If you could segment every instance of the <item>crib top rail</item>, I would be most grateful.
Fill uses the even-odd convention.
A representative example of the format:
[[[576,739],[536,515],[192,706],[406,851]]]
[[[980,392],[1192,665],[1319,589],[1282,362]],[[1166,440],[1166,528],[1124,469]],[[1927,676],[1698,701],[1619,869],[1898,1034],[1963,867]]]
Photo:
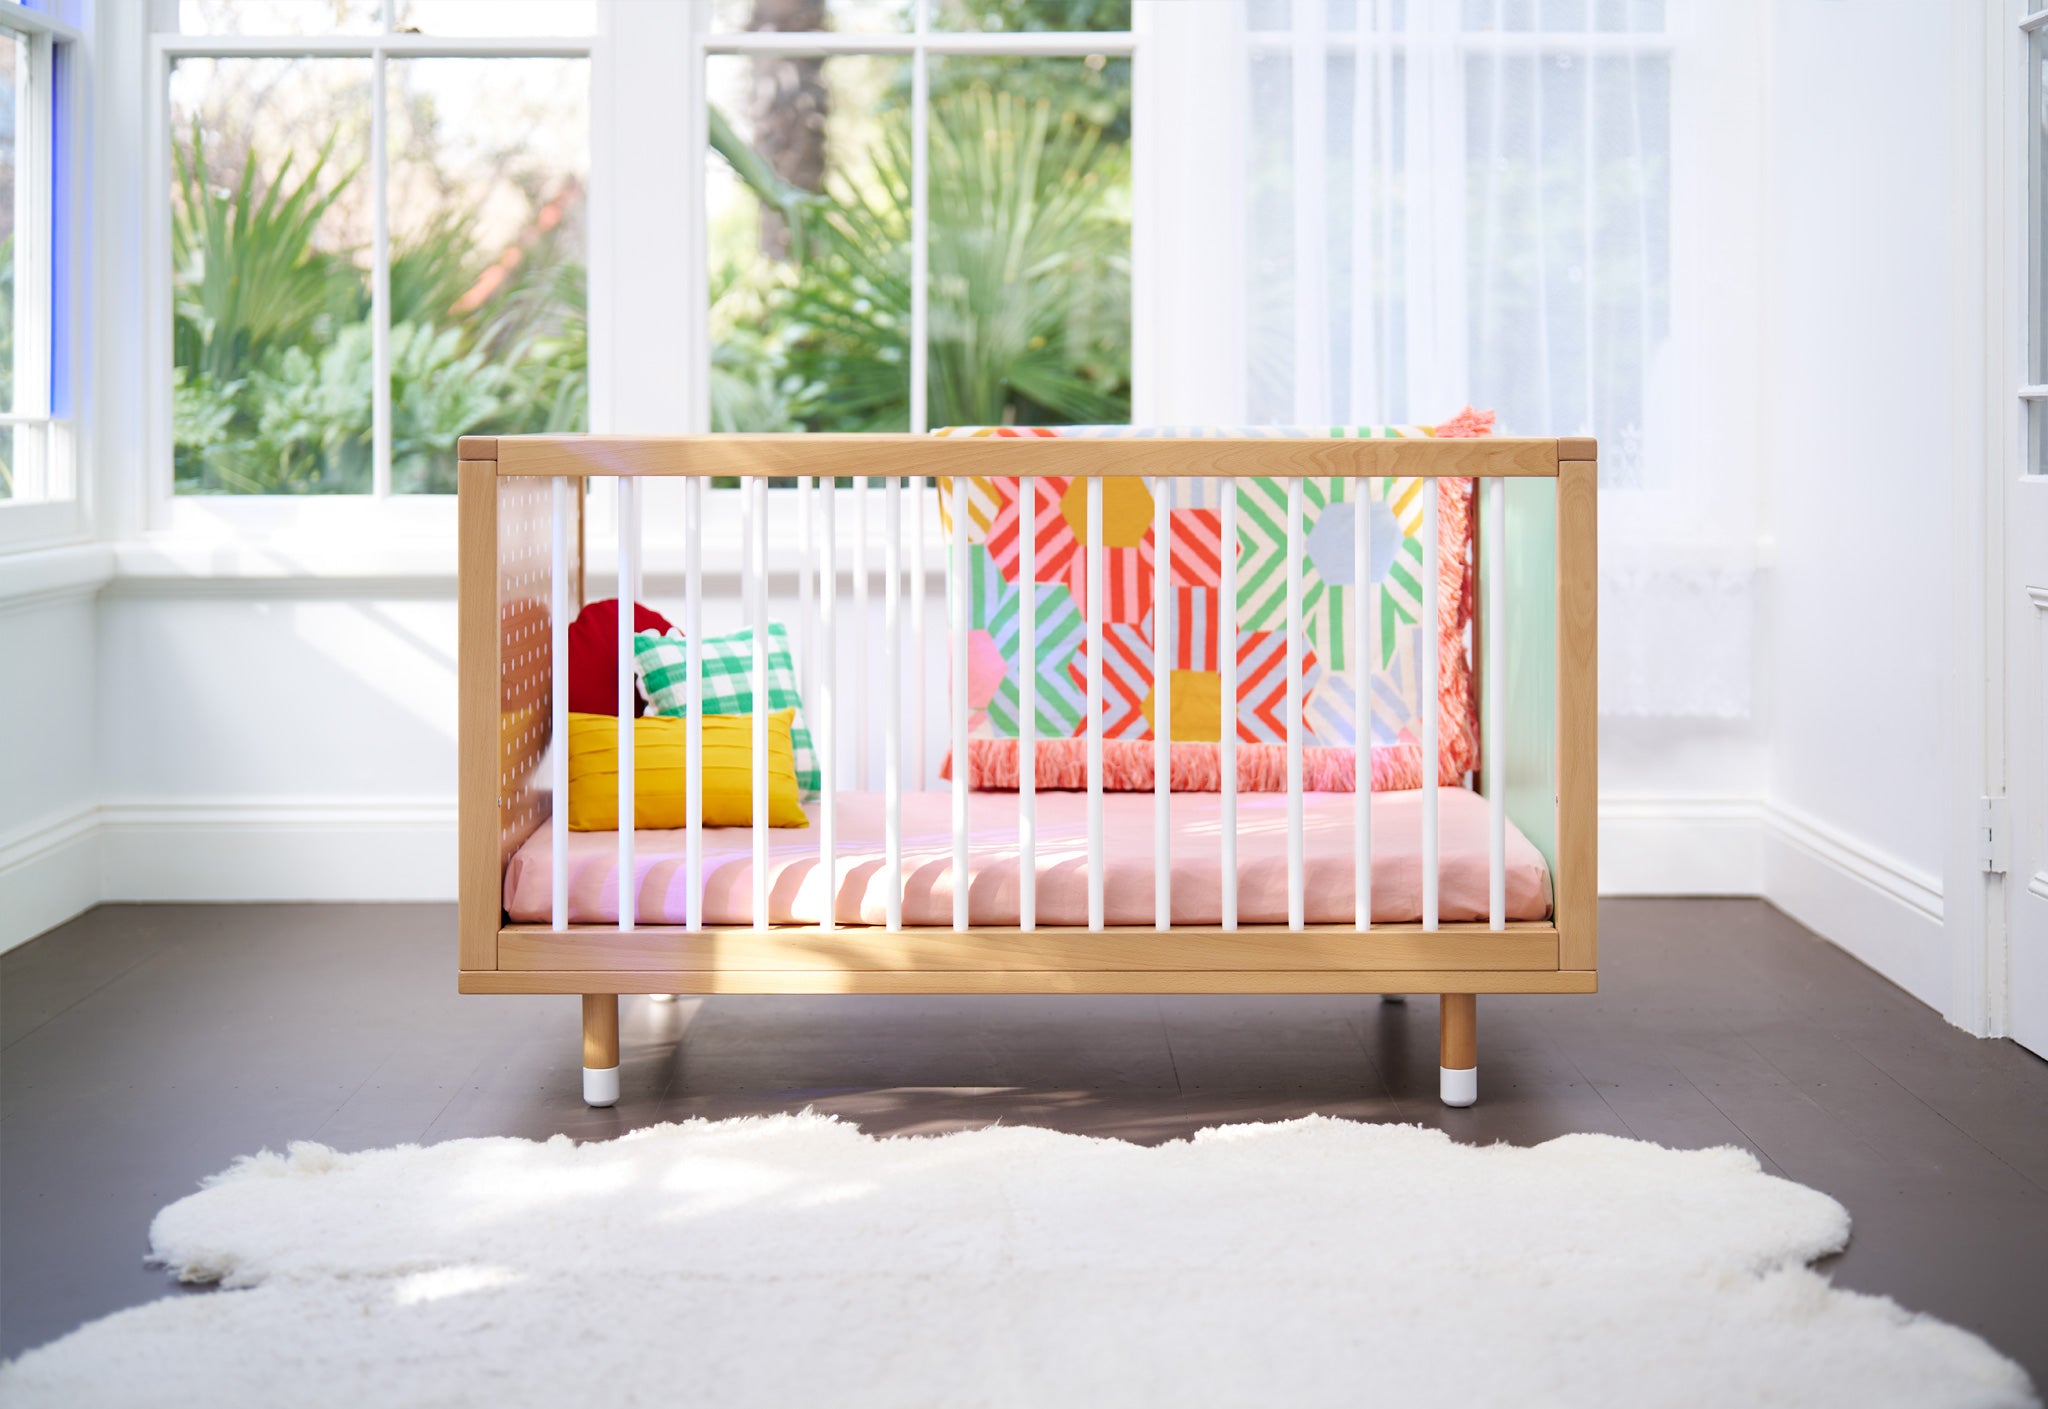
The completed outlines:
[[[1556,477],[1561,463],[1596,460],[1593,438],[1430,438],[1149,436],[1128,438],[946,437],[906,434],[799,433],[649,436],[543,435],[461,438],[460,460],[493,463],[504,476],[896,476],[909,475],[1266,477]]]

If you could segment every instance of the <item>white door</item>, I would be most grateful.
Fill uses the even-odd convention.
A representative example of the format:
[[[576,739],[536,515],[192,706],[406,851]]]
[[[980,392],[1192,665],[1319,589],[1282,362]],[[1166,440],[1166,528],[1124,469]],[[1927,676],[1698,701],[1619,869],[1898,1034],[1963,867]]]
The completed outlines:
[[[1991,505],[2004,527],[2003,605],[2005,626],[2004,741],[2007,851],[2004,888],[2007,908],[2009,1030],[2014,1038],[2037,1053],[2048,1055],[2048,13],[2034,0],[2004,37],[2016,88],[2022,170],[2014,174],[2013,186],[2023,203],[2007,227],[2021,226],[2020,337],[2013,340],[2012,371],[2021,385],[1993,444],[2005,467]]]

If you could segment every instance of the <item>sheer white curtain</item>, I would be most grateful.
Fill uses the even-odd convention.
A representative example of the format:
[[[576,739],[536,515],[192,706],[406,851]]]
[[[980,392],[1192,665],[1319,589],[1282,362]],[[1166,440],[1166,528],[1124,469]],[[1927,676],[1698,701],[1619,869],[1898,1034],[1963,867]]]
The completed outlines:
[[[1186,95],[1184,117],[1215,132],[1219,106],[1241,116],[1241,150],[1210,150],[1210,193],[1242,212],[1239,229],[1183,232],[1214,251],[1224,309],[1203,346],[1242,348],[1237,404],[1250,423],[1326,424],[1439,421],[1467,404],[1496,411],[1501,434],[1593,434],[1601,441],[1603,497],[1603,710],[1617,715],[1739,717],[1750,713],[1755,520],[1753,475],[1699,444],[1754,419],[1755,389],[1714,286],[1729,283],[1721,237],[1742,238],[1745,220],[1717,221],[1715,173],[1729,170],[1724,133],[1744,126],[1726,107],[1730,70],[1699,58],[1729,47],[1728,36],[1699,36],[1746,5],[1694,12],[1666,0],[1242,0],[1241,4],[1156,5],[1166,37],[1190,29],[1243,55],[1241,82]],[[1160,134],[1169,145],[1179,130],[1169,110]]]
[[[1609,484],[1639,485],[1656,472],[1655,413],[1670,365],[1670,43],[1662,0],[1471,0],[1430,4],[1383,0],[1255,0],[1249,10],[1252,142],[1250,389],[1253,415],[1310,420],[1437,420],[1468,401],[1498,410],[1504,432],[1598,434]]]

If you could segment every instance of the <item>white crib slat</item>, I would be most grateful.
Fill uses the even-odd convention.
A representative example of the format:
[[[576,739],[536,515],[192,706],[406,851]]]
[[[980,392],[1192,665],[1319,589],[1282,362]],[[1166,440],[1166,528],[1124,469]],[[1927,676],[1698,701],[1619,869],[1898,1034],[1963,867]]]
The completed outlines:
[[[1354,870],[1355,926],[1362,930],[1370,928],[1372,903],[1371,838],[1372,758],[1369,699],[1378,658],[1377,648],[1378,594],[1371,576],[1371,480],[1360,476],[1349,481],[1354,510],[1352,556],[1353,573],[1351,653],[1356,690],[1354,713]]]
[[[551,629],[551,782],[552,810],[550,832],[552,927],[559,932],[568,928],[568,690],[567,647],[569,616],[568,543],[569,479],[558,475],[551,480],[551,535],[550,607]]]
[[[800,698],[808,700],[813,697],[816,685],[814,655],[816,637],[811,590],[813,571],[812,476],[799,476],[796,481],[799,531],[797,634],[794,646]]]
[[[1171,927],[1171,754],[1172,668],[1175,646],[1171,560],[1172,548],[1170,509],[1173,481],[1169,476],[1156,476],[1153,486],[1155,555],[1153,592],[1155,781],[1154,805],[1155,927],[1162,929]]]
[[[929,490],[925,476],[912,479],[912,497],[910,610],[915,679],[914,724],[912,759],[913,790],[922,791],[927,787],[929,759],[927,727],[928,675],[929,650],[925,607],[926,587],[926,506]]]
[[[854,580],[853,623],[859,648],[855,653],[855,765],[857,790],[867,792],[870,788],[871,723],[869,693],[868,660],[870,654],[871,626],[869,606],[867,475],[854,477],[852,488],[852,501],[854,528]]]
[[[1424,482],[1423,568],[1424,590],[1422,633],[1423,663],[1419,688],[1424,704],[1422,751],[1423,928],[1430,931],[1438,928],[1439,896],[1440,676],[1439,651],[1440,601],[1439,486],[1435,478]]]
[[[1220,619],[1216,628],[1220,674],[1220,737],[1221,807],[1220,848],[1222,927],[1229,932],[1238,928],[1237,820],[1238,784],[1236,756],[1238,683],[1237,617],[1238,607],[1238,504],[1236,479],[1227,477],[1221,481],[1220,541],[1221,545]]]
[[[892,931],[902,929],[901,777],[901,700],[902,654],[900,610],[901,546],[901,479],[893,476],[885,480],[884,693],[885,889],[885,926]]]
[[[1505,680],[1505,478],[1497,477],[1484,480],[1489,512],[1482,540],[1485,550],[1486,605],[1482,629],[1484,644],[1485,735],[1482,755],[1489,809],[1489,921],[1491,930],[1505,929],[1506,893],[1506,774],[1503,748]]]
[[[1102,666],[1106,554],[1103,542],[1103,483],[1099,476],[1085,480],[1087,558],[1085,564],[1087,669],[1086,674],[1086,752],[1088,844],[1088,922],[1090,930],[1099,931],[1105,928],[1103,807]]]
[[[752,510],[750,527],[752,655],[751,686],[752,709],[751,730],[752,905],[753,928],[761,931],[769,927],[770,879],[768,869],[769,700],[768,677],[769,639],[767,580],[767,520],[766,477],[754,477],[747,481]]]
[[[1021,647],[1018,810],[1019,846],[1019,927],[1028,932],[1036,927],[1036,897],[1035,758],[1037,693],[1036,606],[1037,480],[1020,477],[1017,488],[1020,511],[1020,549],[1019,562]]]
[[[1305,928],[1305,843],[1303,809],[1303,631],[1304,481],[1298,476],[1287,480],[1287,548],[1286,727],[1288,806],[1288,923],[1291,931]]]
[[[829,930],[836,928],[836,810],[837,754],[836,687],[838,634],[836,618],[837,575],[836,542],[837,481],[821,476],[818,538],[820,557],[819,625],[820,629],[819,684],[813,728],[813,747],[818,759],[819,789],[815,804],[819,854],[818,872],[823,889],[820,929]]]
[[[691,476],[685,480],[685,544],[687,556],[685,579],[685,633],[687,736],[686,783],[686,926],[693,931],[704,928],[702,781],[703,666],[699,643],[702,638],[702,595],[703,479]]]
[[[638,544],[637,481],[623,476],[617,480],[617,573],[616,596],[618,607],[617,654],[617,772],[618,928],[632,930],[636,919],[634,705],[636,698],[633,646],[635,560]]]
[[[949,575],[951,614],[950,649],[951,675],[951,726],[953,853],[952,857],[953,927],[957,932],[969,929],[968,736],[968,637],[969,627],[968,478],[956,475],[951,483],[952,571]]]

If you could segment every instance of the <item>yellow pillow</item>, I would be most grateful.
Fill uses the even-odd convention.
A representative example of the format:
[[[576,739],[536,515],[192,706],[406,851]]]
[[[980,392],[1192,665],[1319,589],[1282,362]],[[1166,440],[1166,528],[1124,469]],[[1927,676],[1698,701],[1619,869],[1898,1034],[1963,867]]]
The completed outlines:
[[[635,826],[640,829],[673,829],[687,826],[686,777],[689,721],[683,717],[647,716],[634,720]],[[576,831],[616,831],[618,820],[617,720],[614,716],[573,713],[569,717],[569,828]],[[752,715],[707,715],[703,717],[702,803],[706,827],[752,825]],[[794,710],[784,709],[768,715],[769,826],[801,829],[809,824],[800,802],[791,733]]]

